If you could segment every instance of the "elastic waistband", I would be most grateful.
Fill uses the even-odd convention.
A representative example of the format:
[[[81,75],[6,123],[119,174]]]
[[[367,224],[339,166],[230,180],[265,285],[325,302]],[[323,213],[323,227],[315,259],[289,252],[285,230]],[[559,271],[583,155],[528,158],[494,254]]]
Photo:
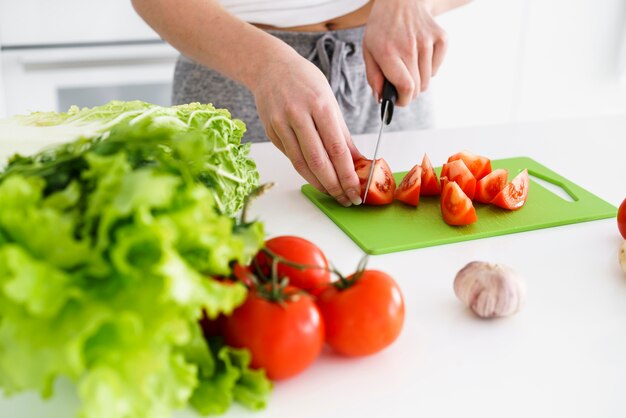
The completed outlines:
[[[291,45],[299,43],[313,43],[325,35],[329,35],[336,39],[346,42],[359,42],[363,37],[365,26],[360,26],[354,28],[316,32],[307,32],[289,31],[272,29],[270,30],[264,30],[268,33],[278,38]]]

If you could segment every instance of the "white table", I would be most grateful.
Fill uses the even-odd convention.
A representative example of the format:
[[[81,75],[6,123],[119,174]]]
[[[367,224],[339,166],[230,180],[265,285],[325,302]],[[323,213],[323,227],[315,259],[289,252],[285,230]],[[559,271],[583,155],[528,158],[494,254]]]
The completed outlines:
[[[626,280],[619,266],[616,253],[622,241],[614,219],[603,220],[371,257],[369,266],[386,271],[398,280],[406,301],[406,322],[401,336],[390,348],[376,355],[359,359],[344,359],[325,351],[313,366],[295,378],[276,384],[269,406],[264,412],[252,413],[235,404],[226,417],[286,418],[353,417],[429,417],[524,418],[581,417],[624,418],[626,411]],[[626,197],[626,115],[582,120],[566,120],[513,125],[385,134],[381,152],[394,171],[407,170],[427,152],[434,165],[441,165],[450,154],[465,149],[496,159],[527,155],[616,206]],[[269,144],[258,144],[252,148],[263,181],[277,181],[277,187],[256,202],[251,213],[264,221],[268,235],[296,234],[317,243],[340,270],[350,272],[364,253],[337,227],[299,192],[303,182],[287,160]],[[514,317],[488,321],[476,319],[456,298],[451,287],[456,271],[473,259],[509,264],[527,279],[528,294],[526,307]],[[32,393],[0,401],[0,417],[15,418],[37,417],[58,418],[70,416],[77,400],[63,383],[54,400],[44,404]],[[354,138],[365,156],[373,154],[373,134]],[[180,411],[175,417],[197,417],[192,411]],[[21,144],[28,152],[34,144]]]

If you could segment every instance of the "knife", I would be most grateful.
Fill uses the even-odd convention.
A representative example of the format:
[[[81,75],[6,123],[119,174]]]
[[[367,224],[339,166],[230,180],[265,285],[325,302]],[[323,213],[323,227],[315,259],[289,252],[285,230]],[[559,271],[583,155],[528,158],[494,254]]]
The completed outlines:
[[[394,86],[385,78],[383,86],[381,106],[381,122],[378,136],[370,170],[363,199],[363,203],[365,203],[371,182],[381,140],[384,124],[389,125],[392,119],[395,104],[397,97],[397,92]]]

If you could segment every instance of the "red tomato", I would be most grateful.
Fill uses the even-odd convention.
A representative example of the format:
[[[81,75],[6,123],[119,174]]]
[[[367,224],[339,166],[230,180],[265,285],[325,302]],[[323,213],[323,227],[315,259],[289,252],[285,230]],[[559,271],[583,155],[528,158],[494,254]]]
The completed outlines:
[[[619,207],[617,217],[617,221],[619,230],[623,238],[626,239],[626,199],[624,199],[624,200]]]
[[[431,163],[426,153],[424,155],[421,167],[422,167],[421,190],[420,192],[422,196],[429,196],[440,195],[441,191],[440,185],[436,174]]]
[[[395,199],[403,202],[409,205],[416,206],[419,204],[422,170],[419,165],[415,165],[405,176],[400,183],[395,192]]]
[[[508,178],[508,171],[505,169],[496,169],[481,179],[477,182],[474,200],[484,203],[490,203],[501,190],[506,186]]]
[[[320,353],[324,342],[324,324],[319,311],[311,297],[305,294],[293,295],[293,299],[288,299],[279,303],[267,300],[255,291],[251,291],[243,305],[237,308],[225,321],[224,334],[226,344],[239,348],[245,347],[252,353],[251,368],[264,368],[268,377],[273,380],[285,379],[300,373],[312,364]],[[288,287],[285,292],[293,292],[297,289]]]
[[[458,226],[471,224],[477,221],[477,216],[471,200],[462,190],[460,186],[455,181],[450,181],[445,177],[441,178],[442,183],[441,206],[442,215],[445,222],[449,225]]]
[[[299,269],[279,262],[277,266],[277,274],[279,278],[289,277],[289,285],[314,293],[326,284],[330,282],[331,278],[327,259],[321,249],[311,242],[303,238],[292,236],[279,236],[270,239],[265,242],[265,247],[275,254],[291,262],[303,265],[312,266],[317,266],[320,268],[311,268]],[[272,259],[261,250],[256,257],[256,261],[264,274],[269,277],[271,273]]]
[[[517,175],[514,179],[501,190],[490,203],[505,209],[514,210],[521,208],[526,202],[528,194],[529,178],[527,169],[525,169]]]
[[[326,328],[326,341],[333,350],[341,354],[349,356],[361,356],[373,354],[385,348],[395,341],[402,329],[405,312],[403,297],[399,287],[392,277],[383,272],[374,270],[365,270],[359,278],[349,287],[342,290],[333,285],[329,285],[319,296],[318,303]]]
[[[479,180],[481,179],[492,171],[490,159],[467,151],[463,151],[453,155],[448,158],[448,163],[457,160],[462,160],[476,179]]]
[[[464,193],[469,199],[473,199],[476,187],[476,179],[462,160],[454,160],[454,161],[444,164],[441,173],[441,177],[446,177],[450,181],[455,182],[460,186]]]
[[[367,199],[363,204],[370,205],[385,205],[393,202],[396,183],[390,168],[384,159],[381,158],[376,160],[369,190],[367,195]],[[355,170],[359,178],[361,186],[361,198],[363,199],[372,162],[372,160],[366,159],[361,159],[354,162],[355,166]]]

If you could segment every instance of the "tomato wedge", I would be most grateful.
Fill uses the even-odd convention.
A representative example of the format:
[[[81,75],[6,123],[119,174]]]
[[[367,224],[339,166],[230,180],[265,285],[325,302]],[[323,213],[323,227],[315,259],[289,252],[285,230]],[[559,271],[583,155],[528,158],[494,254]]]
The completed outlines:
[[[492,171],[490,159],[486,157],[475,154],[468,151],[461,151],[449,157],[447,162],[449,163],[456,160],[462,160],[473,175],[477,179],[475,180],[480,180]]]
[[[458,159],[443,165],[441,173],[441,177],[447,177],[448,181],[456,182],[461,188],[463,192],[471,201],[474,197],[476,186],[476,179],[464,162],[465,161]]]
[[[453,181],[449,181],[446,177],[441,177],[442,184],[441,203],[441,210],[444,221],[449,225],[458,226],[471,224],[477,221],[477,216],[471,200],[463,191],[457,183]]]
[[[514,179],[501,190],[490,203],[505,209],[512,210],[516,210],[522,207],[526,202],[528,194],[529,181],[528,170],[525,169],[517,175]]]
[[[506,186],[508,178],[508,171],[505,169],[496,169],[478,181],[476,186],[474,200],[483,203],[490,203],[501,190]]]
[[[424,154],[423,161],[422,160],[421,187],[420,194],[423,196],[431,196],[440,195],[441,189],[437,176],[427,154]]]
[[[369,190],[367,195],[367,199],[363,204],[370,205],[384,205],[393,202],[396,185],[395,180],[387,162],[382,157],[376,160]],[[354,162],[356,172],[359,178],[361,186],[360,198],[363,199],[372,162],[372,160],[366,159],[359,159]]]
[[[395,194],[395,199],[403,202],[409,205],[416,206],[419,204],[422,170],[421,166],[415,165],[404,177],[396,189]]]

